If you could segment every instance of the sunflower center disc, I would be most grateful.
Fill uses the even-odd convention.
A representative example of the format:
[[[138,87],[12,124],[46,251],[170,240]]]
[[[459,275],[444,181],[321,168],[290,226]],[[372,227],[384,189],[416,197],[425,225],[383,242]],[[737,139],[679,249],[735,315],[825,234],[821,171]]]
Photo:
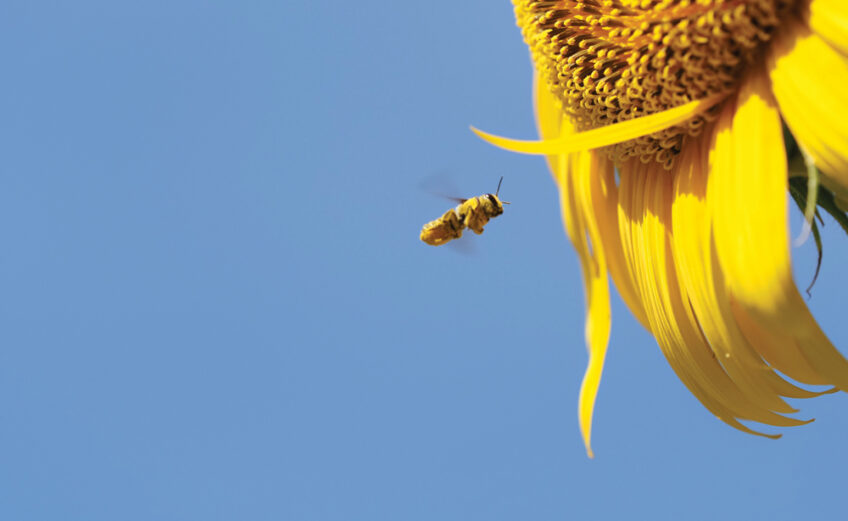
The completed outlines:
[[[562,104],[563,110],[581,131],[658,112],[732,88],[738,81],[746,64],[756,58],[764,43],[769,41],[785,13],[796,4],[795,0],[513,0],[518,24],[532,52],[537,69]],[[617,164],[637,155],[644,162],[656,161],[670,168],[686,135],[697,135],[711,116],[709,112],[682,125],[607,148],[608,154]]]

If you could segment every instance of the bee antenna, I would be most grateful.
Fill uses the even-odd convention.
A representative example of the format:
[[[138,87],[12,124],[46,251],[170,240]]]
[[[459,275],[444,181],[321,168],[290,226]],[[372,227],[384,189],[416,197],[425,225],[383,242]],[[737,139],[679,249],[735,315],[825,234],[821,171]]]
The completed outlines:
[[[496,192],[496,196],[498,195],[501,184],[503,180],[503,176],[501,176]]]

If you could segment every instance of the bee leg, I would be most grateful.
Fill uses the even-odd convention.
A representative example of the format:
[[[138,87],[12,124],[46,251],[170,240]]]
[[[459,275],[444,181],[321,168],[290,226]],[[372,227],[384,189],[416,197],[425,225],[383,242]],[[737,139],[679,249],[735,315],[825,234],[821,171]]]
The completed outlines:
[[[464,225],[462,221],[455,211],[453,211],[452,216],[448,221],[450,225],[455,238],[461,238]]]
[[[488,222],[489,220],[487,216],[483,214],[479,214],[473,219],[468,219],[467,226],[478,235],[483,233],[484,227]]]

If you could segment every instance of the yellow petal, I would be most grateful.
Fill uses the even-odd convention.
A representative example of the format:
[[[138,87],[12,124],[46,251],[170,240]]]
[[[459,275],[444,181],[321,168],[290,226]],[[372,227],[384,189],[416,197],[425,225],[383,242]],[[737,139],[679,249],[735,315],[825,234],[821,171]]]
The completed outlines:
[[[669,363],[687,388],[715,415],[733,427],[752,434],[764,435],[741,424],[736,418],[750,419],[774,425],[798,425],[800,421],[783,417],[751,402],[727,375],[704,340],[678,281],[669,244],[673,179],[657,164],[643,164],[635,159],[622,166],[619,219],[625,256],[638,285],[652,331]],[[694,159],[682,157],[677,162],[677,168]]]
[[[581,386],[578,407],[579,423],[589,457],[593,457],[591,446],[591,432],[594,407],[604,364],[610,329],[610,309],[607,276],[607,264],[624,300],[639,320],[647,327],[647,322],[627,271],[618,235],[617,212],[617,190],[613,165],[604,154],[585,151],[568,154],[549,155],[547,159],[559,187],[565,226],[580,259],[583,272],[587,306],[586,339],[589,355],[589,361]],[[547,86],[536,76],[535,103],[540,136],[544,139],[553,139],[575,134],[574,126],[562,115],[560,104]]]
[[[766,329],[750,316],[746,309],[731,299],[730,305],[738,326],[748,340],[768,362],[778,370],[797,381],[812,385],[827,385],[829,381],[812,368],[794,338],[783,336]],[[796,397],[802,398],[811,397],[822,393],[812,393],[812,395],[801,395]]]
[[[551,92],[543,78],[536,72],[534,76],[533,98],[537,127],[539,135],[543,140],[554,140],[566,135],[573,135],[576,131],[573,126],[563,116],[561,103]],[[554,179],[558,181],[559,155],[554,154],[546,157],[549,167],[554,175]]]
[[[844,55],[848,55],[848,4],[843,0],[811,0],[809,4],[809,10],[806,14],[807,22],[813,31]]]
[[[782,400],[779,396],[812,397],[818,394],[801,389],[780,377],[766,363],[738,326],[717,260],[712,238],[710,217],[706,197],[707,189],[708,157],[701,148],[702,138],[687,143],[680,169],[675,169],[674,190],[674,201],[672,205],[672,242],[675,264],[685,300],[689,301],[700,329],[719,362],[739,389],[758,407],[785,413],[798,412]]]
[[[610,312],[610,303],[605,259],[598,234],[598,229],[591,209],[588,191],[588,183],[592,176],[597,175],[594,169],[594,159],[590,152],[581,152],[573,155],[571,168],[567,169],[567,178],[561,186],[564,219],[578,224],[569,236],[580,258],[586,291],[587,316],[585,334],[589,357],[589,361],[580,390],[578,416],[581,430],[589,457],[593,457],[591,446],[591,430],[594,406],[599,386],[609,338],[611,321]]]
[[[581,431],[589,458],[594,456],[591,447],[591,432],[593,412],[602,373],[609,337],[611,323],[609,293],[605,259],[598,235],[598,229],[591,208],[591,201],[588,192],[588,181],[596,174],[593,170],[593,158],[589,151],[548,156],[548,161],[560,190],[561,207],[566,230],[577,253],[582,268],[587,310],[585,336],[589,358],[588,365],[581,387],[578,406],[578,417]],[[536,104],[539,129],[542,136],[556,136],[574,134],[573,126],[563,118],[555,99],[547,94],[547,90],[543,85],[541,91],[537,88]]]
[[[822,182],[842,199],[848,198],[848,99],[845,95],[845,87],[848,83],[848,58],[835,50],[800,21],[789,18],[783,30],[770,45],[767,62],[773,90],[784,119],[801,146],[814,158],[816,165],[824,174]]]
[[[590,194],[585,203],[585,209],[592,214],[597,224],[600,244],[595,247],[602,246],[609,272],[623,300],[640,323],[647,329],[648,326],[644,311],[634,289],[634,283],[627,270],[618,234],[617,209],[618,189],[616,185],[614,166],[604,153],[594,153],[593,158],[589,163],[594,174],[588,177]],[[562,105],[552,93],[542,78],[537,73],[534,77],[534,102],[539,135],[544,140],[554,140],[561,137],[576,134],[575,128],[562,113]],[[560,156],[552,155],[546,157],[555,178],[558,179]]]
[[[631,120],[621,122],[575,134],[563,135],[557,138],[546,139],[541,141],[521,141],[492,135],[472,127],[472,131],[484,140],[494,145],[511,151],[528,154],[543,155],[560,154],[598,148],[619,143],[661,131],[686,121],[704,112],[714,106],[727,96],[727,93],[719,93],[668,110]]]
[[[592,151],[594,162],[593,170],[594,174],[590,179],[591,207],[596,219],[600,238],[607,261],[608,270],[622,299],[635,317],[646,329],[650,330],[648,321],[640,299],[636,290],[636,282],[631,276],[627,266],[619,234],[618,213],[618,188],[616,184],[614,167],[607,155],[600,151]]]
[[[742,85],[735,107],[730,103],[719,117],[711,161],[707,193],[717,255],[731,298],[764,330],[793,341],[784,343],[785,347],[800,346],[802,355],[816,374],[811,380],[828,382],[844,390],[848,388],[848,363],[834,347],[820,329],[799,294],[792,277],[788,235],[787,170],[780,115],[771,95],[766,75],[753,72]]]

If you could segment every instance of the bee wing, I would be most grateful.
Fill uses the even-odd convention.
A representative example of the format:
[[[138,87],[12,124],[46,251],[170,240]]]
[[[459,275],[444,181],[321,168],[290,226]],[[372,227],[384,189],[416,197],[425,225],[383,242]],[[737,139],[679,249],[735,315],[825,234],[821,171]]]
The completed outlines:
[[[458,191],[447,175],[441,173],[429,176],[419,183],[419,189],[437,197],[452,201],[456,203],[460,204],[468,200],[467,198],[460,198],[447,195],[449,193],[457,193]]]
[[[461,204],[467,201],[467,198],[463,198],[453,197],[440,192],[433,191],[427,190],[428,193],[437,197],[455,202]]]
[[[461,204],[467,201],[469,199],[464,198],[460,198],[452,197],[442,194],[432,194],[439,197],[450,200],[459,204]]]

